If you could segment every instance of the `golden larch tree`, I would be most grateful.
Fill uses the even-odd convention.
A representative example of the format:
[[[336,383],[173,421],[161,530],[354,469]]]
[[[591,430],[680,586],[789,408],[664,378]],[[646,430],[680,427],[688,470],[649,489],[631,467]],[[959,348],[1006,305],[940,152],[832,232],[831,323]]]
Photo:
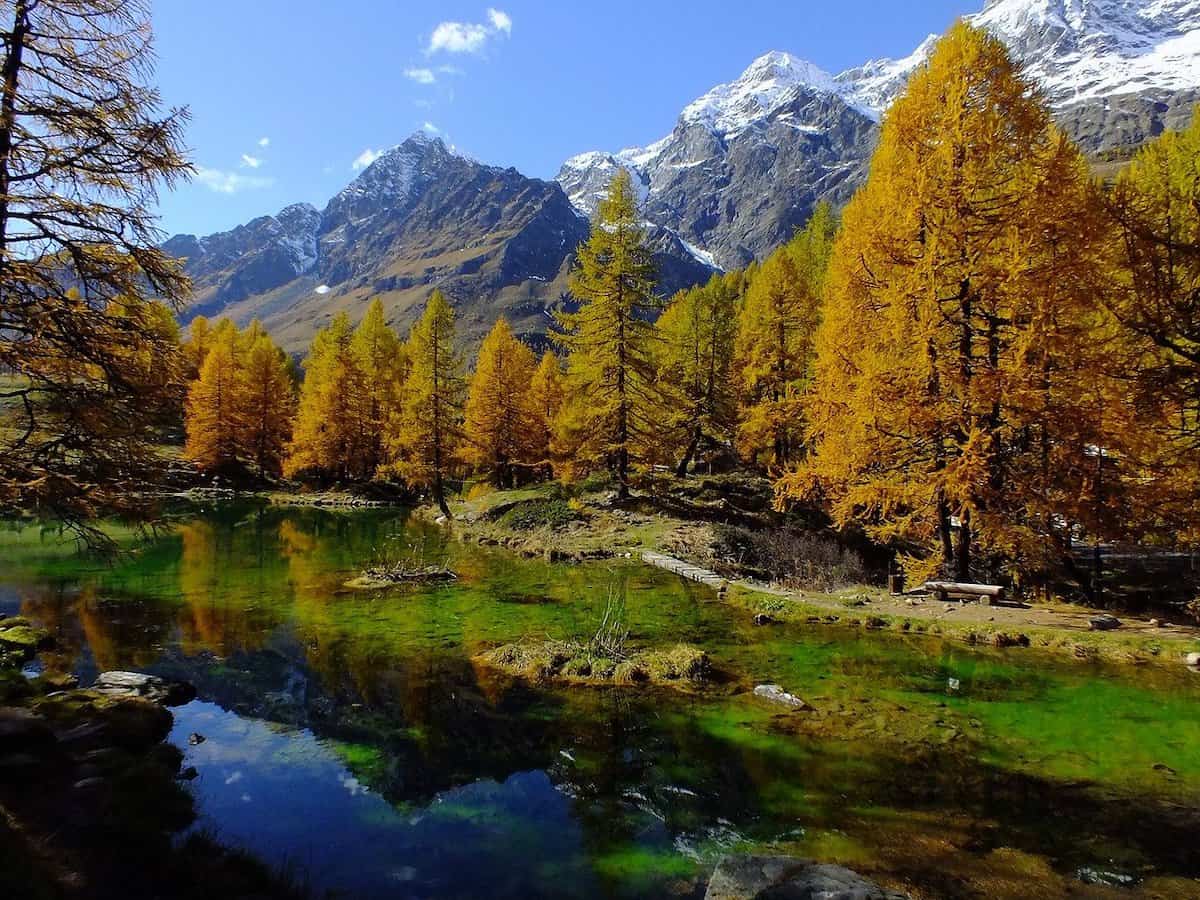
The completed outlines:
[[[662,307],[654,292],[654,268],[652,254],[639,218],[636,198],[629,173],[622,168],[612,181],[606,197],[599,204],[588,241],[580,247],[568,289],[579,305],[578,312],[557,315],[563,331],[557,338],[568,351],[569,409],[560,419],[559,447],[580,466],[604,464],[616,475],[622,496],[627,496],[630,467],[641,446],[652,437],[655,375],[652,346],[656,336],[649,318]]]
[[[201,470],[209,473],[229,472],[237,465],[244,428],[242,417],[244,384],[239,367],[233,334],[215,342],[208,349],[198,378],[190,387],[186,403],[185,418],[187,437],[184,454]]]
[[[336,315],[327,327],[317,332],[303,364],[305,374],[301,389],[298,410],[283,472],[290,477],[305,472],[345,480],[359,479],[364,475],[363,435],[359,423],[364,381],[358,359],[352,348],[353,332],[348,315],[343,312]]]
[[[825,277],[836,222],[828,204],[819,205],[807,225],[791,242],[770,255],[750,280],[740,312],[735,353],[740,376],[741,418],[737,443],[743,456],[778,470],[795,459],[801,448],[803,429],[802,403],[814,357],[814,338],[820,319]]]
[[[824,314],[816,338],[815,384],[804,403],[811,456],[778,485],[780,500],[824,500],[839,524],[860,523],[877,539],[920,549],[906,564],[917,579],[941,570],[967,581],[975,571],[994,576],[1000,563],[1017,573],[1036,571],[1069,544],[1071,530],[1085,512],[1092,453],[1113,446],[1121,390],[1105,361],[1110,333],[1094,297],[1103,284],[1098,218],[1085,163],[1071,143],[1055,132],[1037,92],[1018,74],[1002,43],[961,22],[940,41],[927,66],[917,72],[885,120],[868,181],[846,209],[829,268]]]
[[[265,333],[257,337],[245,352],[242,377],[240,420],[243,431],[239,442],[241,451],[248,460],[252,460],[260,473],[280,476],[296,410],[296,386],[290,361],[287,356]]]
[[[532,459],[544,467],[550,464],[552,453],[551,445],[555,423],[563,406],[565,393],[562,363],[553,350],[547,350],[543,355],[530,381],[527,398],[527,415]]]
[[[500,487],[512,487],[515,482],[515,465],[527,465],[535,460],[535,437],[529,402],[529,392],[536,365],[532,351],[513,334],[506,320],[502,316],[480,346],[474,373],[470,380],[466,403],[462,455],[468,464],[489,470],[495,484]]]
[[[367,477],[373,477],[377,470],[387,462],[384,437],[389,423],[399,407],[401,386],[407,374],[406,352],[402,343],[396,334],[387,324],[382,302],[378,298],[371,303],[352,340],[351,349],[362,377],[361,408],[356,412],[360,434],[359,443],[365,456],[362,462],[362,470]]]
[[[731,444],[738,419],[737,392],[734,364],[734,352],[740,297],[739,291],[740,275],[714,274],[706,285],[679,292],[656,323],[662,339],[658,342],[658,379],[662,404],[661,433],[668,443],[678,477],[685,477],[694,459],[705,442],[711,447],[726,447]]]
[[[179,263],[160,249],[156,196],[159,186],[172,186],[192,171],[182,152],[186,110],[165,107],[152,83],[154,50],[148,3],[132,0],[17,0],[0,9],[0,360],[0,507],[38,507],[103,540],[83,522],[105,511],[149,513],[141,485],[161,477],[165,459],[155,445],[163,418],[177,416],[185,388],[180,381],[165,383],[157,373],[177,370],[171,359],[181,351],[155,324],[157,314],[148,299],[159,298],[177,310],[190,290]],[[148,379],[139,367],[146,351],[164,362]]]
[[[403,403],[389,433],[389,445],[394,455],[394,470],[411,486],[429,488],[441,511],[448,517],[450,513],[445,494],[445,478],[460,441],[464,385],[461,357],[455,347],[455,314],[440,290],[435,289],[428,300],[422,317],[413,327],[407,345],[409,373],[404,385]]]

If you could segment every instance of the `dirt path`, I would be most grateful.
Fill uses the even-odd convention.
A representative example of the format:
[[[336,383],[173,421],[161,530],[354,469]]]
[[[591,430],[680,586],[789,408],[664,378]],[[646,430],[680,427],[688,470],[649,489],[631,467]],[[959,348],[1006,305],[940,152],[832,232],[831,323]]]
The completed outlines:
[[[1097,638],[1108,633],[1114,636],[1141,637],[1158,641],[1178,641],[1181,645],[1200,641],[1200,629],[1171,623],[1156,624],[1149,619],[1136,617],[1121,617],[1121,628],[1113,632],[1093,632],[1089,620],[1099,614],[1096,610],[1064,603],[1029,605],[1014,603],[987,605],[975,602],[941,601],[927,595],[893,595],[866,589],[835,594],[810,593],[747,580],[724,579],[716,573],[675,557],[655,552],[646,552],[641,555],[645,562],[689,579],[719,588],[723,583],[747,591],[795,601],[846,616],[852,613],[942,623],[951,626],[977,626],[996,631],[1041,628],[1067,633],[1086,633]]]

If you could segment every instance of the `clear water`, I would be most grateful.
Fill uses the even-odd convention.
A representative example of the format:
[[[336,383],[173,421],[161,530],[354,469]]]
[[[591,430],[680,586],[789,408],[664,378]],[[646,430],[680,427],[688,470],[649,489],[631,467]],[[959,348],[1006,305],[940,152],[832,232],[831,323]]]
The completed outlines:
[[[187,679],[198,686],[198,700],[177,710],[173,739],[201,774],[192,784],[203,829],[306,877],[316,889],[370,897],[615,897],[697,895],[719,855],[732,850],[783,852],[837,861],[927,896],[1088,896],[1088,872],[1135,877],[1122,895],[1199,897],[1200,679],[1180,668],[1105,668],[1019,650],[972,649],[931,639],[821,628],[757,628],[707,589],[631,562],[554,565],[447,541],[439,531],[395,513],[230,507],[185,515],[149,542],[113,529],[130,554],[108,565],[50,530],[11,523],[0,529],[0,612],[28,614],[54,630],[59,646],[41,662],[88,677],[110,668],[138,669]],[[623,596],[633,642],[647,646],[686,639],[707,649],[722,677],[701,692],[535,686],[489,672],[472,660],[483,648],[528,636],[587,636],[613,593]],[[366,565],[415,547],[459,572],[458,583],[363,593],[342,587]],[[817,714],[787,714],[753,697],[752,687],[774,681],[812,702]]]

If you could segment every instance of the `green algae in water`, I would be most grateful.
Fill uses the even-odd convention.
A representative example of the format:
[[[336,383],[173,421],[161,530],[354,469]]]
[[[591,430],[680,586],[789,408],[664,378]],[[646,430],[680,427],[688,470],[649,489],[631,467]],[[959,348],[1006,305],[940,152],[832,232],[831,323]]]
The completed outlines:
[[[202,701],[177,711],[177,734],[198,730],[210,739],[187,753],[202,774],[193,786],[209,827],[233,833],[270,861],[293,859],[304,845],[318,887],[355,888],[380,896],[448,896],[483,878],[494,897],[562,891],[578,897],[664,893],[700,878],[718,855],[732,848],[794,852],[840,861],[943,893],[937,861],[953,853],[964,892],[984,893],[996,860],[1038,861],[1028,872],[1120,864],[1186,880],[1200,873],[1193,838],[1200,777],[1200,677],[1164,668],[1124,669],[1072,663],[1032,651],[968,648],[921,637],[796,628],[758,629],[706,589],[627,561],[566,566],[450,542],[439,530],[389,510],[339,513],[246,506],[180,518],[147,543],[128,530],[115,532],[125,553],[111,563],[78,552],[73,542],[29,526],[0,528],[0,611],[25,614],[59,639],[43,663],[87,677],[101,668],[142,668],[192,680]],[[585,638],[593,632],[613,591],[623,595],[631,642],[642,647],[694,642],[730,680],[697,695],[533,686],[477,668],[471,658],[487,647],[528,638]],[[414,547],[451,565],[460,581],[375,592],[346,592],[342,584],[394,547]],[[817,714],[792,714],[752,697],[752,685],[777,681],[815,705]],[[336,850],[304,842],[337,831]],[[1011,878],[1031,877],[1014,861]]]

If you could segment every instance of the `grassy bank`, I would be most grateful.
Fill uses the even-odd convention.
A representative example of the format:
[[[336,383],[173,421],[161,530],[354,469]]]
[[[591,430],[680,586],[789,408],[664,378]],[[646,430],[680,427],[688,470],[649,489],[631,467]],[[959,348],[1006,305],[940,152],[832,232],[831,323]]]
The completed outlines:
[[[1181,664],[1188,653],[1200,651],[1200,630],[1186,625],[1123,616],[1123,627],[1114,631],[1092,631],[1088,621],[1095,611],[1078,605],[1058,602],[1029,605],[984,606],[943,603],[929,598],[895,597],[870,584],[848,584],[834,589],[827,569],[814,575],[817,591],[793,584],[781,586],[740,578],[719,560],[718,525],[700,518],[683,518],[656,507],[648,497],[617,506],[610,485],[586,482],[574,489],[551,483],[511,491],[483,490],[452,505],[453,521],[447,523],[457,537],[470,542],[504,547],[525,556],[567,561],[642,554],[646,550],[668,554],[704,567],[724,568],[731,581],[726,601],[761,619],[817,627],[836,627],[934,635],[971,644],[1053,651],[1082,661],[1097,660],[1137,664]],[[772,528],[764,517],[760,529]]]

